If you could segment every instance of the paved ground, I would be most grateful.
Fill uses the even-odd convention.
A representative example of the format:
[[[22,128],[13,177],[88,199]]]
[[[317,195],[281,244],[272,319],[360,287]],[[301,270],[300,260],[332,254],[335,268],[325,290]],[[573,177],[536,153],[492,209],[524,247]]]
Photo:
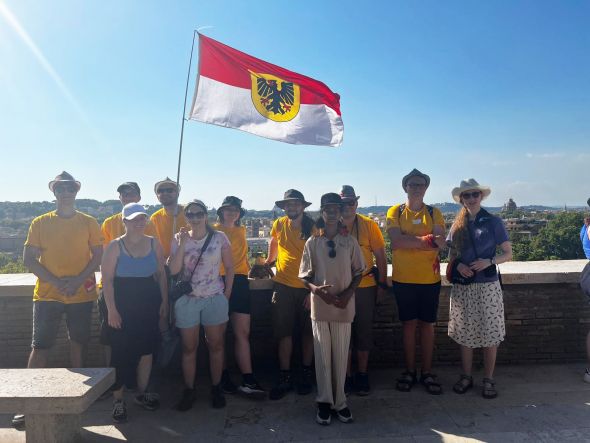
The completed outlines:
[[[356,421],[350,425],[334,421],[328,428],[317,425],[314,420],[315,409],[312,396],[299,396],[292,394],[279,401],[253,401],[228,395],[228,406],[223,410],[212,410],[208,403],[208,388],[199,389],[199,398],[192,410],[185,413],[175,412],[172,407],[182,387],[171,382],[162,393],[162,408],[156,412],[148,412],[129,405],[129,423],[113,426],[110,417],[110,401],[96,402],[83,417],[83,442],[110,443],[123,441],[140,442],[217,442],[309,441],[324,440],[338,442],[476,442],[590,442],[590,384],[582,383],[583,364],[563,365],[511,366],[498,368],[496,378],[500,396],[494,400],[484,400],[480,394],[480,386],[463,396],[452,393],[451,386],[457,376],[457,368],[438,368],[438,375],[446,390],[442,396],[430,396],[419,385],[410,393],[400,393],[394,389],[395,371],[379,371],[372,375],[373,392],[370,397],[351,396],[349,404]],[[0,414],[0,442],[25,442],[24,433],[10,428],[10,416]],[[476,373],[476,384],[481,385],[481,373]]]

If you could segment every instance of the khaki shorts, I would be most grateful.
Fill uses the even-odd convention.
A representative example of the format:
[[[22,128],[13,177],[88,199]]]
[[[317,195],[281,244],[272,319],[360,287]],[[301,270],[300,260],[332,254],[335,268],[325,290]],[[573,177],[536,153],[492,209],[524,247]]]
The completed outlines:
[[[371,286],[373,287],[359,288],[355,289],[355,315],[352,327],[352,337],[351,344],[354,344],[354,349],[358,351],[370,351],[373,346],[373,322],[377,291],[377,286]]]
[[[303,304],[304,300],[309,294],[309,290],[305,288],[295,288],[278,283],[275,283],[271,310],[274,335],[276,339],[280,339],[292,336],[296,323],[302,335],[312,335],[310,311],[304,308]]]

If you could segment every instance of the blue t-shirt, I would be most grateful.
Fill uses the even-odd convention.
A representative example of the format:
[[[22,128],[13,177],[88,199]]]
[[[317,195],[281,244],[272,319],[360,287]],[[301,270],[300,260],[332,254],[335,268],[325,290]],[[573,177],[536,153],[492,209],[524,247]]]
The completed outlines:
[[[459,260],[463,263],[467,265],[479,258],[490,259],[496,255],[496,247],[509,239],[509,237],[502,220],[498,217],[492,215],[483,209],[476,215],[476,220],[468,222],[468,228],[472,237],[467,236],[462,247]],[[481,271],[476,274],[474,282],[481,283],[492,282],[498,280],[497,274],[490,277],[485,277],[485,271]],[[470,237],[474,239],[475,249],[471,245]],[[447,238],[452,241],[452,234]],[[476,250],[478,254],[477,258],[474,251]]]
[[[590,240],[588,237],[588,227],[584,224],[581,229],[580,236],[580,237],[585,255],[587,259],[590,259]]]

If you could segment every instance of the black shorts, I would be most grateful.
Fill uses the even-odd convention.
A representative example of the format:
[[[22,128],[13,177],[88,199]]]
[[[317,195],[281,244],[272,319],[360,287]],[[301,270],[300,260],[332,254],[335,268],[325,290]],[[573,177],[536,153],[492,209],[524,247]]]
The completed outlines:
[[[236,274],[234,277],[231,296],[229,300],[229,313],[251,314],[251,294],[249,286],[249,281],[247,276],[242,274]]]
[[[435,323],[437,319],[437,315],[441,283],[427,284],[400,283],[394,281],[392,284],[395,297],[397,302],[400,322],[408,321],[417,319],[427,323]]]
[[[69,304],[54,301],[33,301],[33,325],[32,348],[37,349],[48,349],[53,347],[60,327],[62,317],[65,312],[69,339],[83,345],[87,344],[90,338],[91,326],[91,317],[94,301]]]

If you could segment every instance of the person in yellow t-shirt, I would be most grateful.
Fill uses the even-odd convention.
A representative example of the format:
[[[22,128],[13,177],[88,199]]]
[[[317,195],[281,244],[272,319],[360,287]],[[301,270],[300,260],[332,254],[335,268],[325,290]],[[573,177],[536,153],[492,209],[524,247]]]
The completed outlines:
[[[246,211],[242,207],[242,200],[234,196],[226,196],[217,211],[219,223],[214,224],[213,228],[226,234],[230,242],[234,267],[234,277],[231,296],[229,300],[229,313],[235,338],[234,345],[235,358],[242,375],[242,384],[237,388],[231,380],[227,369],[225,366],[222,375],[222,388],[225,393],[233,393],[238,391],[248,396],[262,396],[267,395],[257,381],[253,374],[252,368],[250,342],[249,342],[251,322],[251,296],[248,277],[249,268],[248,257],[248,246],[246,238],[246,229],[240,222]],[[221,264],[221,275],[225,276],[224,264]]]
[[[292,347],[292,337],[295,324],[299,323],[302,339],[302,360],[303,365],[301,377],[297,390],[300,395],[309,394],[312,389],[312,378],[313,340],[310,313],[310,294],[298,277],[300,264],[306,240],[314,233],[314,222],[303,210],[312,203],[307,202],[301,192],[290,188],[284,195],[284,199],[275,202],[276,206],[284,210],[286,215],[277,219],[273,224],[266,263],[269,267],[276,259],[276,272],[271,311],[274,334],[278,341],[280,376],[278,382],[272,389],[269,396],[273,400],[279,399],[294,388],[290,370]]]
[[[396,386],[398,390],[408,392],[417,381],[415,365],[416,327],[420,328],[422,363],[420,381],[430,394],[442,394],[442,388],[431,371],[434,342],[434,326],[437,316],[441,281],[440,274],[439,249],[445,247],[445,227],[441,211],[424,203],[424,195],[430,184],[430,177],[415,169],[402,178],[402,186],[407,195],[406,204],[392,206],[387,213],[387,231],[391,240],[393,273],[392,278],[394,292],[398,307],[399,317],[403,326],[403,338],[406,369],[398,380]]]
[[[153,225],[153,232],[159,241],[163,249],[166,258],[170,256],[171,243],[175,234],[179,232],[181,228],[187,226],[187,222],[184,213],[184,207],[178,204],[178,199],[180,187],[176,182],[167,177],[165,179],[156,183],[154,187],[154,191],[159,201],[163,207],[151,215],[149,224]],[[148,236],[153,234],[145,232]]]
[[[360,396],[369,395],[370,387],[368,376],[368,366],[369,354],[373,344],[373,318],[376,301],[385,297],[387,290],[387,262],[383,234],[375,221],[357,212],[359,195],[357,196],[353,187],[349,185],[343,185],[340,192],[342,200],[342,220],[349,234],[356,239],[360,246],[366,265],[365,273],[355,293],[355,316],[352,325],[352,336],[351,347],[355,348],[357,360],[357,371],[353,380],[352,376],[351,357],[349,352],[346,382],[345,386],[347,393],[353,390]],[[379,281],[377,286],[375,277],[371,272],[374,261],[376,265]]]

